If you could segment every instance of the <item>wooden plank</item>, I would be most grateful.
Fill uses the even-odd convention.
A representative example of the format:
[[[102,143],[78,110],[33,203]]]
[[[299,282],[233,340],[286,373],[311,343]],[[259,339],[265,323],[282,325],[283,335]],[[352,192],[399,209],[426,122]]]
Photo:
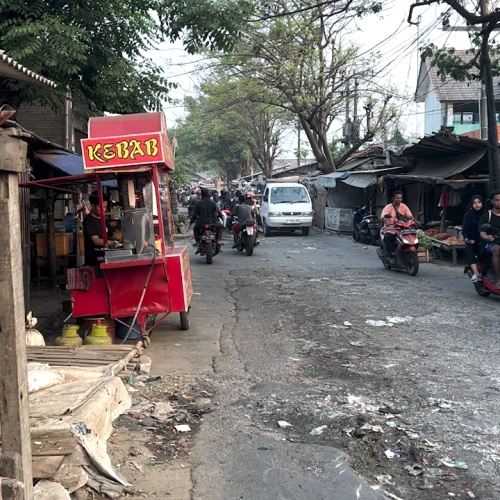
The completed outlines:
[[[78,438],[72,434],[71,436],[55,438],[39,439],[41,438],[33,439],[32,437],[32,456],[38,456],[65,455],[70,455],[75,449],[78,443]]]
[[[54,456],[34,456],[32,462],[32,466],[33,478],[40,479],[54,479],[56,473],[60,467],[65,457],[64,455],[59,456],[58,455]]]
[[[19,199],[18,174],[0,172],[0,240],[2,244],[2,252],[0,252],[0,274],[2,281],[0,288],[0,340],[2,347],[0,351],[0,428],[4,430],[2,434],[2,452],[14,452],[20,455],[21,470],[18,477],[12,478],[25,483],[24,497],[29,500],[33,498],[32,472],[27,379],[27,373],[23,286],[20,212]]]

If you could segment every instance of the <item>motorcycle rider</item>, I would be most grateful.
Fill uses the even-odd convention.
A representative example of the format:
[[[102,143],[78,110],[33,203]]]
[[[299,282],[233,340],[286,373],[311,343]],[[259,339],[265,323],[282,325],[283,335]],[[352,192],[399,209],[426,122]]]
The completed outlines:
[[[483,252],[491,253],[493,265],[495,273],[495,279],[490,279],[491,283],[496,285],[500,284],[500,245],[495,242],[495,236],[487,234],[487,231],[480,231],[481,244],[480,246]],[[490,199],[492,205],[492,209],[484,212],[479,221],[479,228],[484,224],[489,224],[494,229],[500,230],[500,191],[491,192]]]
[[[253,215],[253,200],[252,193],[248,192],[244,195],[240,195],[239,200],[239,204],[235,206],[232,212],[232,215],[237,217],[237,222],[233,224],[232,228],[234,240],[234,244],[233,248],[237,248],[240,242],[241,236],[241,232],[247,221],[255,222]]]
[[[399,190],[393,192],[392,199],[392,203],[387,204],[384,208],[381,215],[384,222],[384,241],[386,250],[392,258],[395,254],[397,243],[396,236],[398,231],[393,225],[396,220],[401,220],[406,219],[411,220],[415,220],[408,206],[402,202],[403,198],[403,192]]]
[[[200,233],[200,229],[207,224],[213,225],[216,229],[216,234],[217,244],[223,245],[222,239],[223,225],[218,221],[219,211],[215,202],[210,199],[210,194],[207,188],[201,188],[201,199],[195,206],[193,215],[191,219],[191,224],[195,223],[194,230],[195,246],[199,246],[196,253],[199,253]]]

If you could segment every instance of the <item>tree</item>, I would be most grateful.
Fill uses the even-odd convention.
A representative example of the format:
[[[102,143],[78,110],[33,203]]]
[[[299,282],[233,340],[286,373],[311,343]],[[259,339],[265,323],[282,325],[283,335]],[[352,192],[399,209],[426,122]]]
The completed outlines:
[[[81,99],[88,102],[100,111],[126,113],[160,109],[172,85],[165,78],[161,68],[142,54],[168,38],[173,41],[182,39],[187,50],[192,53],[206,46],[210,49],[229,50],[234,44],[251,6],[250,0],[227,0],[221,3],[208,0],[99,0],[98,4],[79,0],[0,0],[0,46],[14,59],[38,73],[58,83],[59,96],[42,88],[8,81],[8,88],[15,93],[10,99],[49,102],[59,101],[69,88]]]
[[[235,74],[255,81],[254,87],[265,88],[268,92],[254,97],[254,101],[261,98],[264,103],[283,108],[298,118],[321,170],[328,172],[335,170],[335,162],[329,147],[327,134],[333,122],[345,113],[348,94],[346,83],[353,80],[368,81],[371,64],[362,58],[357,47],[347,42],[344,37],[351,21],[358,15],[379,10],[380,4],[361,0],[322,2],[312,6],[300,0],[278,1],[279,11],[270,21],[261,22],[255,29],[247,31],[243,40],[238,44],[236,52],[241,57],[231,59]],[[346,152],[345,157],[349,156],[364,143],[372,139],[374,135],[394,115],[388,109],[391,96],[383,93],[376,99],[372,88],[366,106],[366,125],[359,137]]]
[[[500,66],[498,60],[492,62],[491,56],[498,54],[498,48],[495,43],[491,43],[490,38],[491,33],[500,27],[500,10],[489,13],[487,0],[479,0],[479,3],[460,0],[422,0],[414,2],[410,7],[408,22],[415,24],[412,19],[414,9],[421,6],[436,4],[445,4],[451,8],[473,28],[469,33],[473,47],[470,51],[470,58],[467,62],[454,54],[454,49],[445,47],[439,49],[433,44],[428,45],[422,52],[422,59],[431,58],[432,64],[437,66],[443,78],[447,76],[460,81],[476,79],[481,80],[485,87],[487,102],[488,140],[489,145],[488,154],[490,176],[489,187],[490,192],[500,189],[500,164],[498,152],[498,146],[497,125],[495,109],[495,99],[493,85],[493,75],[500,75]]]

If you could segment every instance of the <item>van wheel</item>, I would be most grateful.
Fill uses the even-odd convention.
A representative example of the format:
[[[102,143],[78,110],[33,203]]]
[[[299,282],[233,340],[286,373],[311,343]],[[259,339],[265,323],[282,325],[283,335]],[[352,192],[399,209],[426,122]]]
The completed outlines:
[[[309,235],[310,227],[302,227],[302,234],[305,236]]]
[[[264,236],[266,237],[270,237],[271,235],[271,231],[268,225],[267,224],[265,219],[263,220]]]

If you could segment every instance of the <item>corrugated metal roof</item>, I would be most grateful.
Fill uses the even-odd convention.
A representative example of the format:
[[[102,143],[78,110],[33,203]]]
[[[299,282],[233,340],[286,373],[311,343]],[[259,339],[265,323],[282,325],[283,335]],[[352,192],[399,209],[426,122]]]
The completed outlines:
[[[56,83],[28,69],[7,55],[4,50],[0,50],[0,76],[17,80],[48,86],[54,88],[58,87]]]
[[[419,142],[414,143],[403,151],[401,155],[408,158],[432,158],[453,156],[470,153],[476,151],[485,151],[487,148],[487,141],[483,140],[455,134],[447,132],[441,132],[430,136],[422,138]]]
[[[481,83],[479,80],[463,81],[458,81],[448,77],[443,80],[438,73],[438,68],[431,65],[432,59],[428,58],[421,63],[416,92],[416,98],[417,102],[423,102],[426,94],[431,90],[434,90],[440,102],[471,102],[476,101],[480,98],[481,92]],[[465,62],[469,62],[473,57],[473,53],[467,54],[465,50],[455,50],[454,55],[458,56]],[[493,77],[495,99],[500,101],[500,77]]]

